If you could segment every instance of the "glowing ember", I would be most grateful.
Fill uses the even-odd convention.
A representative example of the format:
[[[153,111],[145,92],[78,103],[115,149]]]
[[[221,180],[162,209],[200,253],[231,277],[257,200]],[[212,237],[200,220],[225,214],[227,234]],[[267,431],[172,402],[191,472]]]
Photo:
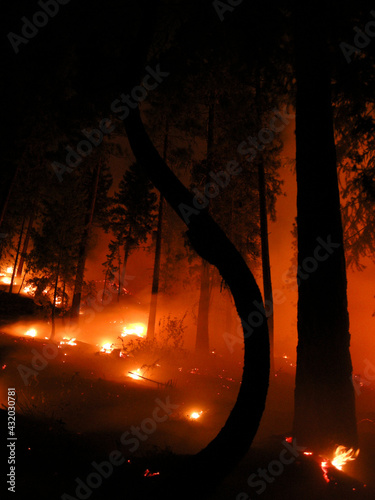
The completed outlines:
[[[14,273],[13,272],[13,267],[7,267],[7,268],[6,272],[10,274]]]
[[[195,420],[199,419],[203,412],[204,411],[199,411],[201,412],[194,412],[190,414],[190,419]]]
[[[323,471],[323,476],[326,482],[330,483],[330,480],[328,476],[328,462],[326,461],[322,461],[321,464],[321,468]]]
[[[109,354],[113,351],[113,344],[109,343],[104,343],[106,344],[103,344],[100,352],[101,352]]]
[[[135,379],[135,380],[139,380],[141,379],[140,374],[141,376],[141,370],[139,369],[135,370],[137,371],[130,372],[129,370],[128,375],[129,377]]]
[[[144,324],[140,323],[134,323],[136,324],[131,324],[126,327],[123,328],[123,332],[120,336],[125,337],[129,335],[135,335],[139,337],[145,337],[146,333],[146,327]]]
[[[12,283],[11,282],[11,278],[7,277],[3,277],[5,278],[2,278],[3,283],[8,284]]]
[[[77,345],[75,341],[77,339],[75,338],[70,339],[66,337],[65,338],[64,336],[62,341],[60,341],[60,345],[66,345],[75,346]]]
[[[24,293],[31,294],[35,292],[36,291],[36,287],[32,287],[31,285],[28,285],[24,287],[23,290]]]
[[[356,459],[359,454],[359,450],[358,448],[355,452],[353,448],[347,449],[346,447],[342,446],[338,446],[335,451],[334,453],[334,457],[331,462],[333,466],[340,470],[342,470],[343,466],[349,461],[352,461]]]
[[[25,336],[36,337],[37,333],[37,331],[33,328],[31,329],[29,329],[25,334]]]
[[[303,455],[309,456],[313,455],[313,452],[310,452],[306,451],[302,453],[305,454]]]

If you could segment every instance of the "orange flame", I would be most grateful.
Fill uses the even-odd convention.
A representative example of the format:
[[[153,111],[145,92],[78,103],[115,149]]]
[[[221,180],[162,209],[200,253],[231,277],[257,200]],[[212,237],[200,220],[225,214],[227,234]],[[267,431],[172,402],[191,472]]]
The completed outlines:
[[[140,375],[141,375],[140,371],[142,370],[138,369],[136,371],[130,372],[129,370],[128,375],[129,377],[135,379],[135,380],[139,380],[141,379]]]
[[[146,333],[146,327],[144,324],[140,323],[129,324],[128,326],[123,328],[123,332],[120,336],[125,337],[128,335],[135,335],[139,337],[145,337]]]
[[[195,411],[190,414],[190,419],[192,420],[196,420],[200,418],[203,412],[204,411],[197,412]]]
[[[77,345],[75,341],[77,339],[75,338],[70,339],[66,337],[65,338],[64,336],[62,341],[60,341],[60,345],[66,345],[75,346]]]
[[[113,348],[111,343],[107,343],[103,344],[100,352],[103,352],[109,354],[113,351]]]
[[[36,337],[37,333],[36,329],[32,328],[28,330],[25,334],[25,336]]]
[[[331,462],[333,466],[340,470],[342,470],[343,466],[347,464],[347,462],[355,460],[358,456],[360,451],[358,448],[355,452],[353,448],[348,449],[344,446],[338,446],[335,451],[334,453],[334,457]]]

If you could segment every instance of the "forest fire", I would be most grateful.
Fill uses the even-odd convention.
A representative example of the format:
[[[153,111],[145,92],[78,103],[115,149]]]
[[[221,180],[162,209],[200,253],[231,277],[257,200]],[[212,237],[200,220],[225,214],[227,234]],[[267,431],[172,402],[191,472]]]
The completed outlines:
[[[38,336],[37,335],[37,333],[36,329],[32,328],[28,330],[25,334],[25,336],[34,337]]]
[[[127,325],[129,326],[123,328],[123,332],[121,333],[121,337],[125,337],[129,335],[133,335],[137,336],[141,338],[145,337],[146,333],[146,329],[147,330],[145,325],[141,323],[134,323],[134,324]]]

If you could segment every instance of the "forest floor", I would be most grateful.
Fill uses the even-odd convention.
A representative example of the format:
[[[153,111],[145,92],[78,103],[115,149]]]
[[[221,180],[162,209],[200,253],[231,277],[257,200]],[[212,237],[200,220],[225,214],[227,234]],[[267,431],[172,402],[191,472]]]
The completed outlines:
[[[164,498],[162,493],[157,496],[158,480],[172,462],[175,466],[181,456],[197,453],[215,436],[224,423],[235,401],[240,383],[241,363],[233,363],[215,355],[206,367],[198,366],[191,357],[160,362],[142,374],[161,383],[173,380],[165,386],[141,379],[135,380],[128,375],[140,367],[136,359],[119,358],[118,353],[101,354],[95,346],[78,342],[76,346],[62,346],[47,356],[46,340],[0,333],[0,374],[1,434],[5,436],[7,388],[14,387],[17,393],[16,412],[16,498],[26,498],[34,490],[40,500],[83,498],[102,499],[106,498],[143,499]],[[223,479],[214,491],[205,492],[202,498],[215,500],[284,499],[326,499],[375,498],[375,388],[373,384],[361,386],[357,393],[357,413],[361,452],[357,459],[345,466],[343,472],[329,468],[327,481],[320,465],[322,458],[304,454],[300,449],[284,444],[292,426],[294,375],[295,368],[288,358],[276,359],[277,375],[271,380],[266,409],[251,450],[229,475]],[[175,490],[175,498],[184,498],[186,487],[175,477],[171,488]],[[289,462],[284,464],[279,460],[286,455]],[[193,498],[200,498],[198,486]],[[1,454],[7,448],[3,439]]]

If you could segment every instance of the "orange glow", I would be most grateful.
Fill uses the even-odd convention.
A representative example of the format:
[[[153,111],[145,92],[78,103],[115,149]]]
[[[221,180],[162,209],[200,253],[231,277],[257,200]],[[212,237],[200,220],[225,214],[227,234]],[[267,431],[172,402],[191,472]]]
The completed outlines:
[[[340,470],[342,470],[343,466],[349,461],[353,461],[354,460],[358,457],[359,453],[360,450],[358,448],[355,452],[353,448],[347,449],[346,447],[342,446],[338,446],[335,451],[334,453],[334,457],[331,462],[333,466]]]
[[[32,328],[28,330],[25,334],[25,336],[36,337],[37,333],[36,329]]]
[[[75,346],[77,345],[75,341],[77,339],[75,338],[70,339],[66,337],[65,338],[64,336],[62,341],[60,341],[60,345],[66,345]]]
[[[8,267],[6,271],[7,273],[12,274],[13,272],[13,267]]]
[[[5,278],[2,278],[3,283],[8,284],[12,283],[11,282],[11,278],[7,277],[3,277]]]
[[[104,345],[103,343],[101,350],[99,351],[105,353],[109,354],[113,351],[113,347],[111,346],[114,344],[109,343],[105,343]]]
[[[129,335],[135,335],[142,338],[146,336],[146,331],[147,329],[145,325],[141,323],[134,323],[134,324],[127,325],[129,326],[123,328],[123,332],[120,336],[125,337]]]

